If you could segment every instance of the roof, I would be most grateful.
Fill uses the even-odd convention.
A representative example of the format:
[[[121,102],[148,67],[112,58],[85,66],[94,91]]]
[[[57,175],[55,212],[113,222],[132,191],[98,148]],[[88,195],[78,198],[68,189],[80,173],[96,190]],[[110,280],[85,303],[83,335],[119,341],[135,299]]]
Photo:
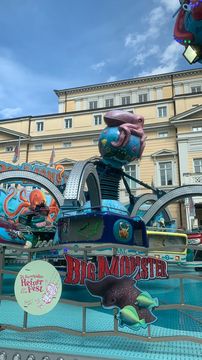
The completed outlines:
[[[186,70],[180,71],[167,73],[147,76],[128,79],[124,80],[120,80],[111,82],[100,83],[92,85],[80,86],[81,87],[68,88],[60,90],[54,90],[54,91],[58,97],[59,96],[63,94],[70,94],[86,92],[94,90],[97,90],[106,88],[118,87],[124,85],[131,85],[135,83],[139,83],[152,81],[172,78],[177,78],[184,77],[188,75],[193,75],[202,74],[202,68],[196,68],[198,69]]]

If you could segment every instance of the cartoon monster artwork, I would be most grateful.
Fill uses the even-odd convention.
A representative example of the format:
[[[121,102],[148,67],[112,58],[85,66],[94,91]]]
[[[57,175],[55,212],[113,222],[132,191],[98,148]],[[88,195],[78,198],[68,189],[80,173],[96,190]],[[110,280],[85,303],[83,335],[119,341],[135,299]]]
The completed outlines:
[[[130,276],[126,276],[118,277],[110,275],[101,280],[97,281],[89,280],[85,280],[85,284],[87,289],[92,296],[99,297],[101,298],[101,303],[104,308],[112,308],[117,307],[119,311],[117,318],[121,327],[126,326],[133,330],[137,330],[141,328],[146,328],[150,324],[157,320],[156,316],[153,314],[152,310],[156,307],[158,307],[159,303],[157,298],[152,298],[150,294],[146,292],[142,292],[136,285],[136,281],[135,278],[137,274],[138,270]]]
[[[174,36],[175,40],[185,47],[184,55],[187,61],[191,64],[197,62],[202,63],[202,0],[180,0],[180,7],[174,16],[178,14],[175,24],[174,31]]]

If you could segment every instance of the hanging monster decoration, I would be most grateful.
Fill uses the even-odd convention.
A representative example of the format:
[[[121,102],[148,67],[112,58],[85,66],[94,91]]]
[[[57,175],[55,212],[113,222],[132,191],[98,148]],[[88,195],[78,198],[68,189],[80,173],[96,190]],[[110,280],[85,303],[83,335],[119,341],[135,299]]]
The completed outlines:
[[[174,31],[174,37],[176,41],[177,41],[185,47],[184,56],[190,64],[197,62],[202,63],[202,0],[180,0],[180,7],[174,16],[178,14],[175,24]]]

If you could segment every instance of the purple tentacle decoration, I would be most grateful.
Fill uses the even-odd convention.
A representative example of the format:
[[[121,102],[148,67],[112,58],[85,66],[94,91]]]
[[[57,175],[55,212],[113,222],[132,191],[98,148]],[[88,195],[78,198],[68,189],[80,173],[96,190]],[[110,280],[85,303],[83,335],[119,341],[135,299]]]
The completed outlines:
[[[106,114],[104,118],[105,122],[106,123],[108,127],[118,127],[120,133],[118,139],[115,143],[115,141],[111,142],[112,146],[116,147],[120,147],[124,146],[129,142],[130,138],[131,135],[135,135],[139,137],[140,137],[140,158],[142,154],[145,147],[146,136],[145,136],[143,128],[144,124],[144,117],[140,115],[133,114],[125,111],[118,110],[114,110],[107,113]]]

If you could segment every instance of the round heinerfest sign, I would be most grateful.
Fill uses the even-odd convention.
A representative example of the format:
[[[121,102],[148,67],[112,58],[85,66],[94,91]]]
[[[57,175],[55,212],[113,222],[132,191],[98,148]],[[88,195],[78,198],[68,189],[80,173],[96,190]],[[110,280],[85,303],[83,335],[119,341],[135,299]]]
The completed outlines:
[[[22,308],[25,311],[33,315],[42,315],[48,312],[54,308],[58,302],[61,296],[62,288],[62,284],[60,276],[58,272],[53,265],[45,261],[39,260],[29,262],[29,263],[22,268],[16,277],[14,290],[16,299],[18,303]]]

